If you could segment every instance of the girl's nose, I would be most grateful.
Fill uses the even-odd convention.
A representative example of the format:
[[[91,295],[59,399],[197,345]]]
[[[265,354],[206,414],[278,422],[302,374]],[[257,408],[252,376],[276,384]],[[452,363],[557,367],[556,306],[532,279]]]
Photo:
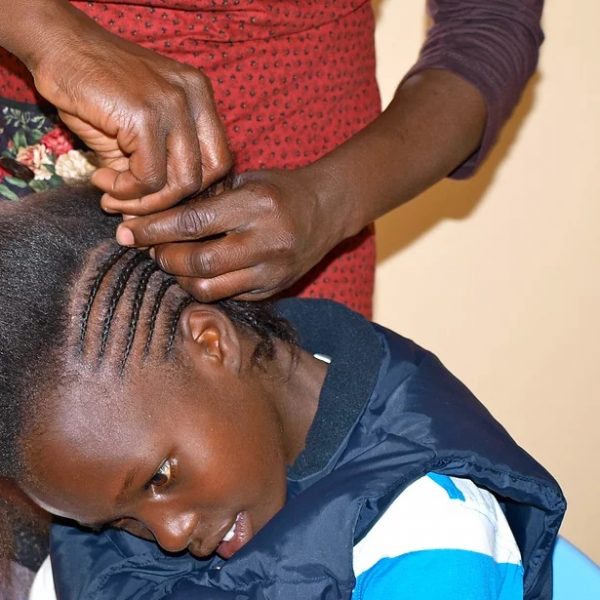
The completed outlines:
[[[167,552],[179,552],[187,549],[197,528],[198,521],[194,514],[166,515],[162,514],[150,519],[146,519],[146,523],[151,530],[158,544]]]

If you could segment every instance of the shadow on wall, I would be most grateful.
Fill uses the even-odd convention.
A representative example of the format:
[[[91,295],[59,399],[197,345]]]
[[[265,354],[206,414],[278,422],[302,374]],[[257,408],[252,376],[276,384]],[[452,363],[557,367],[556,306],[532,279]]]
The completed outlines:
[[[460,181],[445,179],[426,192],[377,221],[377,240],[378,264],[407,247],[440,222],[446,219],[466,219],[483,198],[498,169],[517,137],[521,126],[531,111],[535,103],[535,89],[542,76],[536,72],[525,88],[523,95],[512,116],[506,124],[495,146],[476,175],[467,180]]]

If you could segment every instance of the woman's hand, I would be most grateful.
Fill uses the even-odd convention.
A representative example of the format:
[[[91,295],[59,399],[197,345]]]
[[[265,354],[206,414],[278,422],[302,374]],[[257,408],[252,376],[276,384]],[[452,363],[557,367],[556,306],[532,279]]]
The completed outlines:
[[[367,224],[426,189],[451,171],[477,148],[485,120],[485,107],[481,96],[471,85],[451,73],[431,71],[413,77],[399,90],[391,104],[382,115],[362,131],[330,153],[307,167],[291,171],[269,170],[243,174],[237,188],[209,199],[198,200],[160,213],[130,220],[120,226],[116,239],[124,245],[151,246],[158,264],[165,270],[177,276],[181,285],[200,301],[212,301],[225,297],[244,299],[262,299],[284,290],[296,281],[341,241],[360,232]]]
[[[106,210],[128,214],[147,214],[172,206],[184,197],[206,187],[230,170],[231,160],[223,126],[217,113],[209,81],[199,70],[169,59],[112,35],[63,0],[28,4],[27,18],[31,20],[30,39],[26,46],[23,36],[5,45],[25,62],[32,72],[38,92],[59,109],[60,116],[67,126],[97,153],[101,166],[93,176],[93,182],[106,193],[101,204]],[[20,0],[15,0],[17,9],[24,3]]]
[[[179,283],[200,301],[209,302],[225,297],[249,300],[263,299],[287,288],[304,274],[345,236],[334,222],[334,212],[322,210],[315,180],[309,168],[294,171],[266,170],[247,173],[237,178],[235,188],[208,199],[198,199],[157,214],[129,220],[118,229],[117,239],[126,245],[151,246],[154,257],[162,269],[177,276]]]

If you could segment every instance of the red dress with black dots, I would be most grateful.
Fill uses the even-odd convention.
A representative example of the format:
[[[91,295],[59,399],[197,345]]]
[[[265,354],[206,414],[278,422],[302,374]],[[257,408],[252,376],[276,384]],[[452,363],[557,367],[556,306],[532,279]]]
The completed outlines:
[[[260,168],[295,168],[312,162],[333,149],[372,121],[380,113],[380,99],[375,79],[374,22],[370,1],[366,0],[183,0],[97,1],[73,1],[73,4],[111,32],[172,58],[203,70],[212,81],[219,113],[225,125],[238,172]],[[337,248],[290,292],[299,296],[332,298],[343,303],[367,316],[371,315],[375,255],[373,233],[370,228]],[[4,99],[30,104],[39,104],[30,77],[22,64],[5,52],[0,51],[0,108]]]

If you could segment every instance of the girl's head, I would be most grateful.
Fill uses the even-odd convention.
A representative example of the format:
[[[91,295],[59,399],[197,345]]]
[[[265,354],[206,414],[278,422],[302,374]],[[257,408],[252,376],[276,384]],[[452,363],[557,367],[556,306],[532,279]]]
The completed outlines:
[[[63,190],[0,206],[0,435],[3,475],[14,478],[33,500],[48,511],[92,527],[117,526],[156,540],[167,552],[189,550],[200,557],[216,551],[227,559],[282,507],[286,491],[285,470],[301,449],[314,414],[323,373],[321,366],[292,347],[293,335],[288,325],[259,304],[224,302],[218,305],[197,304],[142,251],[121,249],[112,241],[118,220],[99,211],[97,194],[88,189]]]

